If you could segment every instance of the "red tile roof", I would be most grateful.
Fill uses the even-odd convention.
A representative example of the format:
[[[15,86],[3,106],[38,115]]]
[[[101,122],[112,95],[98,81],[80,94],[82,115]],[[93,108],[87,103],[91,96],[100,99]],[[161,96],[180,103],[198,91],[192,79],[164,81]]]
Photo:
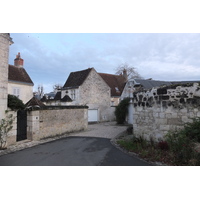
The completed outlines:
[[[106,74],[104,73],[97,73],[101,76],[111,89],[111,96],[121,96],[121,94],[124,88],[125,84],[125,78],[121,75]]]
[[[26,71],[22,66],[21,68],[11,65],[9,65],[8,74],[8,80],[13,81],[20,82],[28,84],[34,85],[34,84],[31,79],[27,72]]]

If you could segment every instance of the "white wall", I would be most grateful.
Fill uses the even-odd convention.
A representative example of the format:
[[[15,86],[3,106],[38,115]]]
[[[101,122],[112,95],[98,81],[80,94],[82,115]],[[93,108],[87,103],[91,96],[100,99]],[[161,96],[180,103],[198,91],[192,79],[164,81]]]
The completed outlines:
[[[9,81],[8,84],[8,94],[14,95],[13,90],[15,89],[13,88],[18,88],[20,92],[19,91],[19,96],[18,98],[22,100],[24,104],[28,102],[33,96],[33,86],[29,85],[14,83]]]

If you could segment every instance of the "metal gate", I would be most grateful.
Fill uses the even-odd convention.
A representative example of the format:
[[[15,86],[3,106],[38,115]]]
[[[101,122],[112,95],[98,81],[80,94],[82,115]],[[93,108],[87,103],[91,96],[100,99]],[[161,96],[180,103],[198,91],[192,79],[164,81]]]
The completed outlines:
[[[19,110],[17,113],[17,141],[19,141],[27,139],[27,111],[25,110]]]

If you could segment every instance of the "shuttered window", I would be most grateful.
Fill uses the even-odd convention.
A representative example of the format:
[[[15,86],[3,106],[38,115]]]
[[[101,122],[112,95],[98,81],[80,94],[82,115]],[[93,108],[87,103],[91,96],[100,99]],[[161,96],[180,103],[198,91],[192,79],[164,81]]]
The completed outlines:
[[[13,88],[13,95],[17,96],[19,99],[20,95],[20,88]]]

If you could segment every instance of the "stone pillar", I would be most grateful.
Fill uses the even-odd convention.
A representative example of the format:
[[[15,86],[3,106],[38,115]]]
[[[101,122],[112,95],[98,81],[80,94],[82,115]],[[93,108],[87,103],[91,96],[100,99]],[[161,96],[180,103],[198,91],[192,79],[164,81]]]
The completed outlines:
[[[0,119],[4,118],[5,116],[5,110],[7,110],[7,104],[8,86],[8,66],[9,50],[9,46],[13,43],[9,33],[0,33]]]
[[[128,110],[128,124],[133,124],[133,105],[132,98],[129,103]]]
[[[38,111],[28,111],[27,114],[27,139],[32,140],[39,140],[40,138],[39,132],[40,128],[40,121],[39,123],[40,116],[40,112]]]

